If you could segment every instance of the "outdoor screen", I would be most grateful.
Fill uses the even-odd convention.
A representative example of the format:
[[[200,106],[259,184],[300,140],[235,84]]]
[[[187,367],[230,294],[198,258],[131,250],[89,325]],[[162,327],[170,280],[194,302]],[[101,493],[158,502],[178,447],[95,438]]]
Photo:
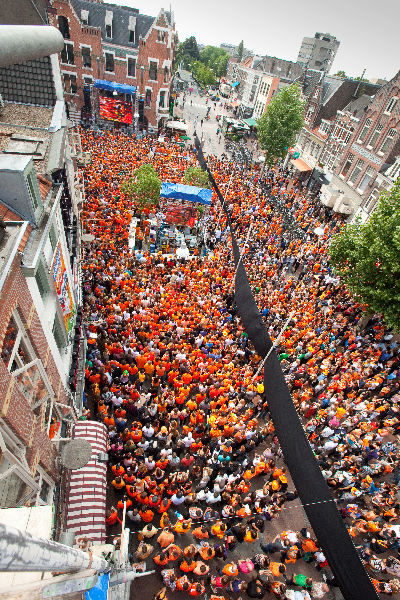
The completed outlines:
[[[100,96],[100,117],[104,119],[121,122],[127,124],[132,124],[132,107],[131,103],[122,100]]]

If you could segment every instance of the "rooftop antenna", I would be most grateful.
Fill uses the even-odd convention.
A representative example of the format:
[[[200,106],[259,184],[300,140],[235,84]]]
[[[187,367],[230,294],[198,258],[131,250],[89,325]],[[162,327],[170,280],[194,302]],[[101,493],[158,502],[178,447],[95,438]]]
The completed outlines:
[[[354,93],[354,97],[357,98],[357,96],[360,86],[363,81],[365,73],[366,73],[366,69],[364,67],[364,69],[355,91]]]

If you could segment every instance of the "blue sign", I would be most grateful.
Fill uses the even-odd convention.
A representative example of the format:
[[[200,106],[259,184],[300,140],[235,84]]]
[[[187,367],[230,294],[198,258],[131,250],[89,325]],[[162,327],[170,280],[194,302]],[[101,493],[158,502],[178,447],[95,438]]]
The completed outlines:
[[[99,576],[96,585],[88,591],[85,592],[85,600],[107,600],[109,585],[110,573],[105,573],[100,575]]]

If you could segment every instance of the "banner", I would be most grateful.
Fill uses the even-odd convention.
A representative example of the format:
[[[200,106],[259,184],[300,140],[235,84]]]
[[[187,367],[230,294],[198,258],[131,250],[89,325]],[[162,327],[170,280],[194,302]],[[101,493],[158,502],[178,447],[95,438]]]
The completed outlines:
[[[367,573],[339,512],[331,492],[321,472],[305,433],[285,380],[276,352],[272,351],[264,366],[264,386],[269,409],[278,439],[287,465],[305,511],[345,600],[379,600],[379,597]],[[265,357],[272,346],[272,342],[254,298],[243,262],[239,262],[240,254],[228,208],[203,155],[199,139],[195,133],[195,144],[199,165],[207,172],[224,209],[230,230],[234,260],[237,271],[235,282],[235,300],[243,325],[259,356]]]
[[[198,211],[195,206],[180,203],[182,202],[175,202],[170,200],[160,201],[160,207],[164,216],[164,221],[169,224],[173,224],[183,226],[193,227],[197,221],[198,217]]]
[[[117,99],[100,96],[99,98],[100,108],[100,118],[120,122],[127,124],[132,124],[132,103]]]
[[[51,268],[52,276],[64,318],[65,326],[68,333],[73,326],[74,321],[75,309],[67,272],[63,256],[60,242],[58,242],[55,251]]]

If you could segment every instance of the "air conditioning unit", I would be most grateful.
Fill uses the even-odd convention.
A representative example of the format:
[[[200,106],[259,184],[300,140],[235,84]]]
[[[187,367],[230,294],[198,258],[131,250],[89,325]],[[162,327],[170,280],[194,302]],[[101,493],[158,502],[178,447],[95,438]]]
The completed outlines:
[[[0,200],[14,212],[25,220],[30,222],[32,226],[37,226],[40,222],[44,211],[42,198],[39,187],[36,171],[32,157],[13,154],[0,154]]]

